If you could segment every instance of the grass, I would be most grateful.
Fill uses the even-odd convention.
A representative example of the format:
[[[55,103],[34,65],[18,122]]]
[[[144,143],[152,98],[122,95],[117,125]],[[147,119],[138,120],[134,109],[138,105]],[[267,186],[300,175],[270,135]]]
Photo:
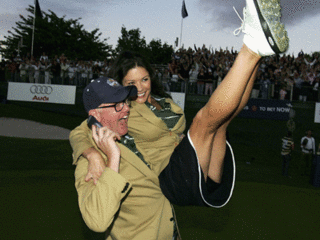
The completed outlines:
[[[183,239],[187,240],[195,239],[308,239],[318,239],[318,228],[320,221],[316,212],[320,198],[320,192],[316,190],[253,182],[237,182],[233,198],[224,208],[216,209],[197,207],[175,207],[179,226]],[[83,240],[88,239],[103,239],[101,235],[90,232],[83,223],[78,209],[76,192],[74,187],[73,170],[18,170],[16,171],[1,172],[1,179],[0,189],[1,193],[0,208],[2,215],[0,221],[1,227],[0,231],[1,239],[28,239],[32,240],[71,239]],[[90,234],[94,234],[94,238],[90,238]]]
[[[280,173],[282,161],[280,157],[281,138],[286,133],[286,123],[282,121],[261,120],[236,118],[229,127],[229,134],[236,157],[237,165],[237,178],[235,190],[232,199],[224,208],[218,209],[191,207],[175,207],[179,226],[183,239],[317,239],[320,220],[316,212],[320,201],[320,194],[319,189],[311,185],[309,177],[301,176],[299,171],[300,159],[298,143],[307,127],[311,127],[315,132],[320,132],[319,126],[313,123],[313,109],[297,109],[296,128],[294,135],[297,150],[293,154],[292,164],[290,170],[291,178],[284,178]],[[74,168],[71,164],[71,149],[68,141],[62,140],[41,140],[0,137],[1,151],[0,189],[1,193],[0,208],[2,215],[0,233],[2,239],[102,239],[101,235],[90,232],[82,221],[78,208],[73,175]],[[78,113],[74,110],[81,111],[80,106],[70,106],[23,103],[0,104],[1,110],[1,116],[27,119],[71,129],[80,124],[86,115]],[[197,109],[186,109],[188,126]],[[95,236],[90,238],[91,233]]]
[[[297,188],[285,186],[259,183],[252,183],[238,182],[231,202],[223,208],[219,209],[210,209],[195,207],[189,207],[187,211],[183,211],[180,208],[176,209],[182,234],[186,239],[318,239],[318,228],[317,226],[320,222],[319,218],[313,217],[315,208],[320,197],[319,192],[314,190]]]

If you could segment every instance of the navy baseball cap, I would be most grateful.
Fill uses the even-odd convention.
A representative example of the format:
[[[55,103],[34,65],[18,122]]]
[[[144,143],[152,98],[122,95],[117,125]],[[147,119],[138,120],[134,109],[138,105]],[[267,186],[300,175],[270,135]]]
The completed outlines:
[[[116,103],[124,101],[127,97],[133,97],[137,95],[137,88],[134,86],[128,86],[124,87],[114,80],[110,78],[106,77],[101,77],[91,81],[85,88],[83,92],[83,101],[85,109],[88,113],[91,109],[95,109],[104,103]]]

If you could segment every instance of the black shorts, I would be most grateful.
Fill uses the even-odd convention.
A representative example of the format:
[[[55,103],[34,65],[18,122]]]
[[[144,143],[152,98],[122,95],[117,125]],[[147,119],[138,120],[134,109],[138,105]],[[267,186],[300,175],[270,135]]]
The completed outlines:
[[[170,159],[169,163],[159,176],[161,189],[163,193],[171,203],[178,205],[192,205],[196,206],[223,207],[230,199],[233,191],[235,179],[235,165],[233,152],[231,146],[227,140],[227,145],[224,163],[223,173],[220,185],[208,178],[206,183],[197,156],[196,152],[188,132],[187,135],[175,149]]]

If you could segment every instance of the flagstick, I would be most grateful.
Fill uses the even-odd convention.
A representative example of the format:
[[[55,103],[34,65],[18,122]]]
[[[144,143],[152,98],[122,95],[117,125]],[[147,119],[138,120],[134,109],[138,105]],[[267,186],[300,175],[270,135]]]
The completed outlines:
[[[180,41],[180,47],[181,49],[182,39],[182,35],[183,21],[183,17],[181,23],[181,28]]]
[[[31,58],[33,56],[33,52],[34,40],[35,24],[36,14],[36,2],[35,1],[37,0],[33,1],[35,2],[34,7],[34,12],[33,27],[32,41],[31,52]]]

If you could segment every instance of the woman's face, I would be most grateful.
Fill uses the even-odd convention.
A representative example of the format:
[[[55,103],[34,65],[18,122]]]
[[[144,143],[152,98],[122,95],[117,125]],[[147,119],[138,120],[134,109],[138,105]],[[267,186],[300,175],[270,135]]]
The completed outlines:
[[[151,102],[151,79],[149,75],[149,73],[145,68],[141,67],[137,67],[130,69],[125,77],[123,78],[122,83],[123,86],[127,86],[134,85],[137,87],[138,93],[137,97],[136,102],[141,103],[145,103],[147,100],[150,104]]]

